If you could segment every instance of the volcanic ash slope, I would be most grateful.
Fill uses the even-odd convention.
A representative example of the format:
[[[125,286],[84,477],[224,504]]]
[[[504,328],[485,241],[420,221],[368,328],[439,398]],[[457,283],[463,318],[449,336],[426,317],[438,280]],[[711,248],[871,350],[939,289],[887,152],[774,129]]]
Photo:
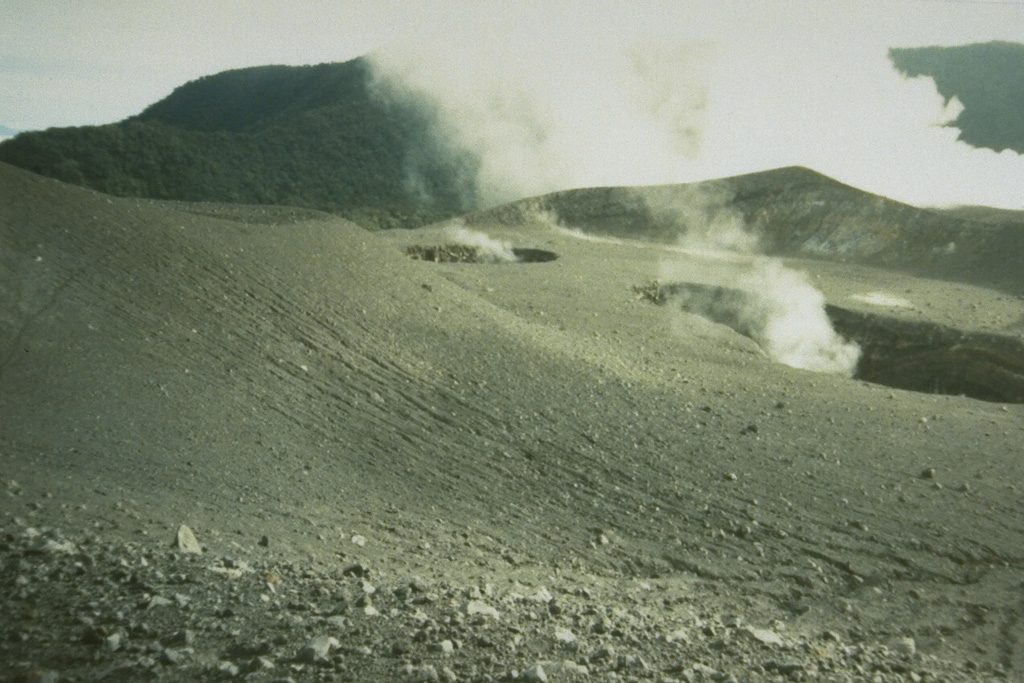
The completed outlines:
[[[532,223],[495,228],[494,236],[559,256],[553,261],[511,264],[432,263],[408,258],[405,249],[444,238],[437,229],[379,235],[327,215],[280,209],[195,207],[115,199],[0,166],[0,465],[9,494],[0,505],[5,525],[57,526],[161,547],[185,521],[214,552],[289,558],[321,567],[359,561],[388,577],[413,572],[454,583],[496,582],[531,576],[605,585],[685,586],[705,610],[743,612],[751,622],[778,620],[794,634],[836,633],[844,640],[914,637],[920,652],[1020,669],[1018,624],[1024,524],[1021,408],[965,399],[903,392],[777,365],[746,338],[701,318],[644,303],[632,289],[658,276],[661,250],[580,240]]]

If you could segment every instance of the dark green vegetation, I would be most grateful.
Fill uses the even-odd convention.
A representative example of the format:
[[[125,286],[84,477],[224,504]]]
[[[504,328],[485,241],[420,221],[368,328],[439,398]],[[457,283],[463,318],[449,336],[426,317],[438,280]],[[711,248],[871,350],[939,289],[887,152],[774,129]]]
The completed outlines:
[[[408,227],[473,209],[474,157],[449,147],[431,134],[434,114],[426,104],[390,97],[385,87],[375,82],[368,62],[358,59],[344,63],[297,67],[271,66],[235,70],[205,77],[182,86],[135,117],[110,125],[57,129],[26,133],[0,144],[0,159],[37,173],[119,196],[300,206],[338,213],[369,227]]]
[[[976,147],[990,148],[999,151],[1010,149],[1024,154],[1024,82],[1020,77],[1024,70],[1024,45],[1006,42],[985,43],[951,47],[932,46],[928,47],[891,49],[890,57],[897,69],[909,77],[926,76],[934,79],[939,92],[948,100],[956,96],[964,105],[964,109],[950,125],[961,129],[960,139]]]

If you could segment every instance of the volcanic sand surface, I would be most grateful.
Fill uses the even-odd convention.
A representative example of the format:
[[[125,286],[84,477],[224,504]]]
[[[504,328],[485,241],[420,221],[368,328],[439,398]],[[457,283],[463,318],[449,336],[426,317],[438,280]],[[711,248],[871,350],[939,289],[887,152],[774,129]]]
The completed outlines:
[[[896,390],[780,366],[763,355],[753,342],[703,318],[646,304],[631,289],[670,269],[708,280],[722,274],[706,262],[650,245],[626,246],[574,239],[538,222],[480,228],[519,247],[555,251],[558,260],[526,264],[437,264],[409,259],[404,248],[441,241],[440,229],[374,235],[335,217],[235,207],[227,220],[157,203],[109,198],[0,165],[0,469],[25,495],[2,498],[2,516],[163,544],[184,521],[214,550],[287,555],[323,565],[358,559],[390,572],[497,581],[556,572],[614,586],[644,580],[695,588],[719,609],[742,609],[754,621],[782,620],[793,633],[860,632],[877,639],[913,634],[923,652],[1024,667],[1017,626],[1022,611],[1024,408]],[[892,290],[919,306],[908,314],[959,319],[964,328],[1020,327],[1021,303],[993,291],[850,266],[805,263],[829,298]],[[364,548],[348,542],[354,532],[371,539]],[[273,539],[269,549],[256,547],[261,534]]]

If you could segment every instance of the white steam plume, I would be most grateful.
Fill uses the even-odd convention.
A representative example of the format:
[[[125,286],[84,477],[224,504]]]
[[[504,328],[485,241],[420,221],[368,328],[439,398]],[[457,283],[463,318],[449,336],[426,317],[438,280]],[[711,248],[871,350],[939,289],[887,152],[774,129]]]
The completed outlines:
[[[853,376],[862,351],[856,343],[848,342],[835,332],[826,313],[824,295],[812,285],[805,274],[786,267],[777,261],[766,259],[757,259],[749,271],[739,278],[738,287],[749,295],[745,304],[737,312],[749,327],[751,338],[758,342],[769,356],[788,366],[820,372]]]
[[[725,252],[743,254],[755,253],[758,246],[758,236],[750,231],[741,213],[731,205],[732,199],[731,191],[721,185],[711,184],[674,187],[670,193],[639,193],[652,217],[657,223],[665,223],[675,226],[679,233],[679,244],[684,250],[716,253]]]
[[[805,273],[791,269],[778,260],[756,254],[758,237],[749,232],[739,211],[731,206],[732,198],[722,186],[700,185],[679,188],[671,194],[637,192],[655,220],[677,226],[680,235],[677,245],[640,244],[645,249],[658,248],[662,255],[659,278],[671,294],[670,299],[682,304],[683,308],[729,326],[757,342],[769,357],[788,366],[850,377],[855,373],[861,353],[860,347],[836,333],[826,312],[824,295],[814,287]],[[552,210],[533,211],[530,218],[567,237],[625,247],[637,244],[626,240],[594,235],[565,225]]]
[[[804,165],[863,189],[917,205],[979,204],[1024,209],[1024,156],[1012,152],[975,149],[957,139],[958,130],[942,126],[957,115],[958,102],[945,102],[929,78],[901,78],[888,59],[888,48],[1004,40],[1024,41],[1024,8],[1013,3],[827,2],[808,0],[639,0],[635,4],[605,0],[503,3],[480,1],[445,33],[387,47],[371,57],[378,78],[436,104],[444,114],[439,130],[456,148],[472,150],[481,159],[476,181],[479,196],[488,204],[572,187],[689,182],[784,166]]]
[[[663,286],[670,302],[680,305],[682,309],[728,326],[758,343],[769,357],[791,367],[846,376],[854,375],[860,355],[859,345],[845,340],[834,331],[824,308],[825,298],[809,281],[804,273],[790,269],[774,260],[754,256],[739,272],[731,272],[731,278],[726,286],[674,282]]]
[[[454,221],[445,228],[444,233],[449,242],[475,249],[476,260],[485,263],[513,263],[519,260],[510,244],[506,242],[493,238],[484,233],[468,229],[458,221]]]
[[[749,232],[739,211],[731,206],[732,198],[722,186],[687,187],[671,195],[643,195],[653,216],[679,226],[681,251],[702,258],[700,278],[713,281],[721,287],[685,287],[695,275],[679,259],[667,259],[661,264],[662,278],[671,286],[680,285],[684,308],[729,326],[757,342],[771,358],[792,367],[847,376],[854,375],[860,356],[860,347],[836,334],[826,312],[824,295],[811,284],[806,274],[787,267],[778,260],[756,254],[757,236]],[[742,259],[721,258],[731,254]]]

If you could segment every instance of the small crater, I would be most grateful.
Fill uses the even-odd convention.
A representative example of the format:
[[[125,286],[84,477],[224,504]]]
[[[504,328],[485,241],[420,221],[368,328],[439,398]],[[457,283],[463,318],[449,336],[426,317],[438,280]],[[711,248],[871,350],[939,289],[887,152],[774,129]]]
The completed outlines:
[[[860,345],[861,354],[852,377],[871,383],[925,393],[965,396],[986,401],[1005,403],[1024,403],[1024,341],[1012,336],[966,331],[929,322],[918,322],[826,305],[825,311],[836,333]],[[752,294],[736,289],[688,283],[664,284],[653,282],[633,288],[639,298],[660,305],[676,300],[685,310],[700,314],[750,337],[746,319],[736,313],[743,309],[742,302]]]
[[[826,305],[826,312],[837,332],[860,344],[862,353],[855,375],[857,379],[896,388],[928,393],[966,396],[987,401],[1006,403],[1024,403],[1024,342],[1015,337],[990,333],[968,332],[934,323],[908,321],[886,316],[847,310],[838,306]]]
[[[549,262],[557,259],[558,255],[554,252],[546,250],[531,248],[513,248],[512,250],[516,257],[518,263],[534,263]]]
[[[433,246],[412,245],[406,249],[407,255],[414,259],[428,261],[436,263],[466,263],[489,264],[512,263],[535,263],[553,261],[559,257],[556,253],[545,250],[530,248],[511,248],[507,250],[496,251],[475,246],[458,244],[446,244]]]

